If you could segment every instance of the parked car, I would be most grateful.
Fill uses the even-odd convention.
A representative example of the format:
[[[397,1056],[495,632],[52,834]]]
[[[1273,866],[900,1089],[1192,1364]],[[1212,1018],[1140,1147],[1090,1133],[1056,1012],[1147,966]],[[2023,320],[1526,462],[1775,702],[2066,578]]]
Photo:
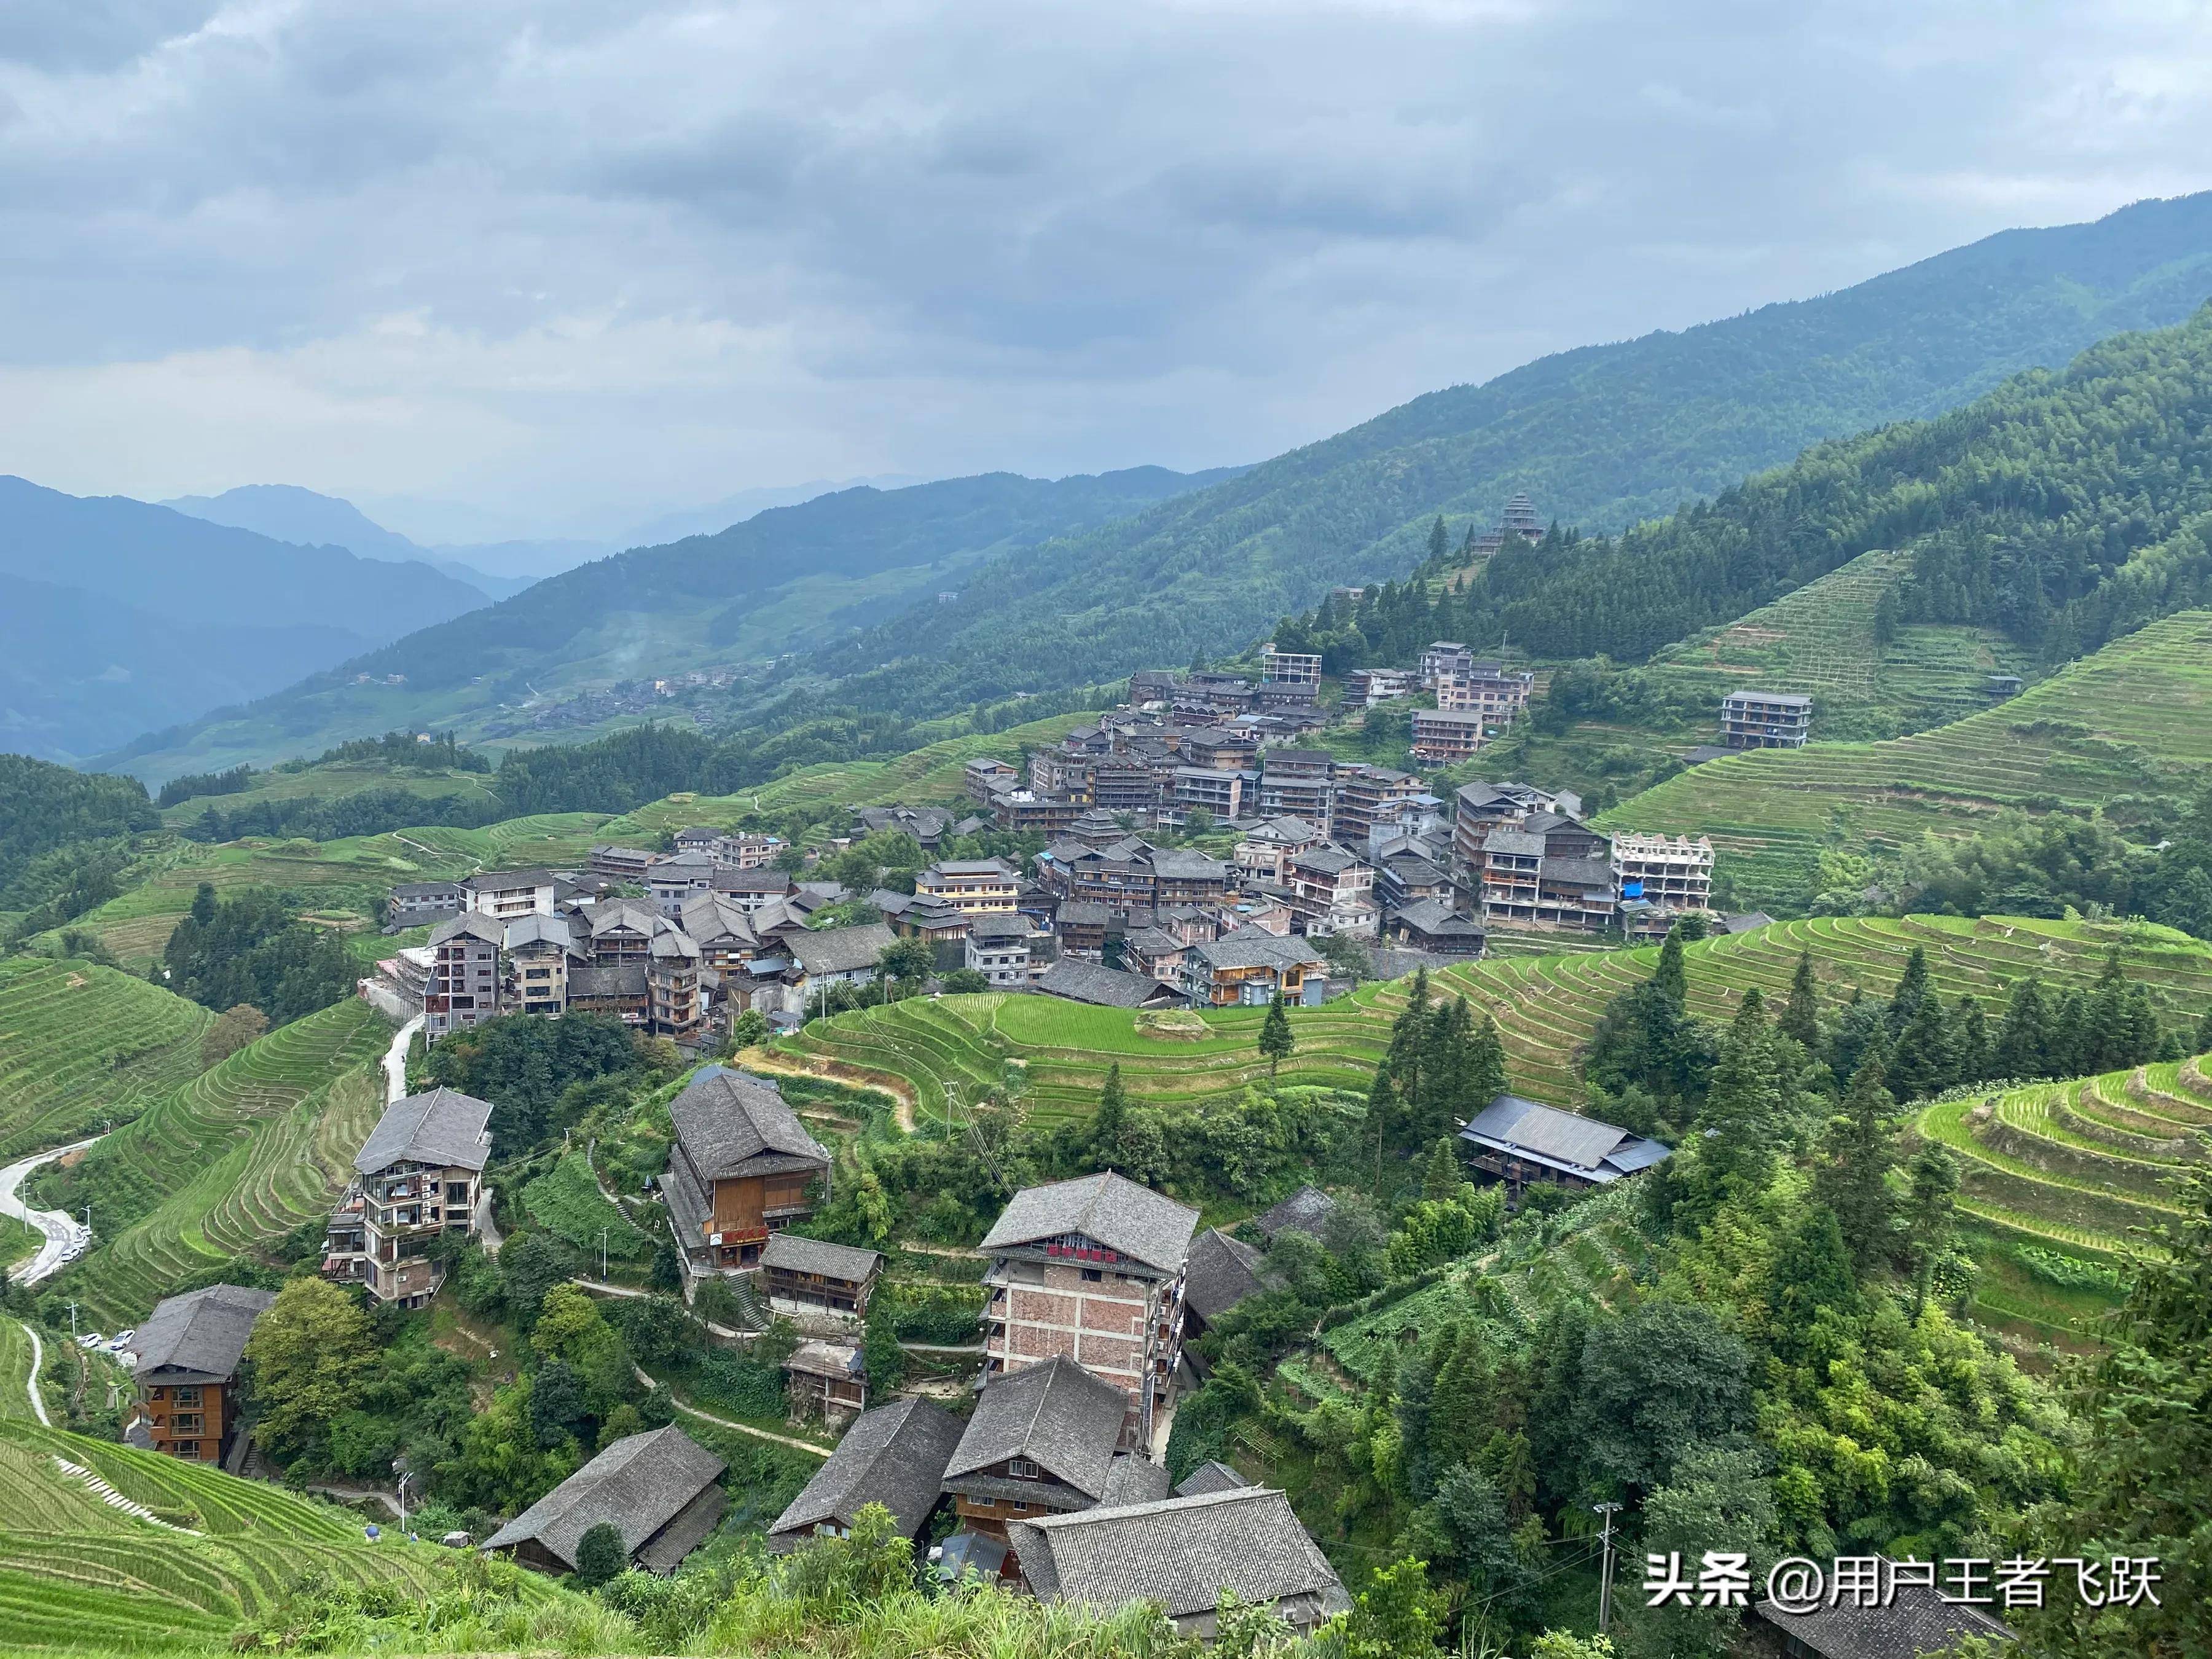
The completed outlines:
[[[136,1335],[135,1328],[131,1328],[117,1334],[107,1346],[112,1351],[121,1352]]]
[[[85,1334],[76,1339],[79,1348],[98,1348],[104,1346],[106,1340],[102,1334],[95,1332]]]

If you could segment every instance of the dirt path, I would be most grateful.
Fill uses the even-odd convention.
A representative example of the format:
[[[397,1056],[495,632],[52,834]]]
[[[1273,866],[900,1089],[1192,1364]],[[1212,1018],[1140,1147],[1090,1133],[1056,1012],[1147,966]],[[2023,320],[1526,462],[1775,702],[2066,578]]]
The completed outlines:
[[[671,1390],[670,1398],[678,1412],[734,1431],[791,1448],[825,1460],[830,1455],[830,1449],[715,1415],[700,1409],[682,1400]],[[649,1389],[658,1386],[654,1379],[641,1367],[633,1366],[639,1382]]]
[[[894,1101],[894,1120],[902,1133],[911,1135],[917,1133],[915,1096],[911,1086],[886,1074],[865,1073],[842,1063],[817,1060],[803,1061],[756,1048],[743,1050],[735,1061],[742,1068],[766,1073],[815,1077],[884,1093]]]
[[[578,1276],[571,1278],[570,1282],[593,1292],[627,1299],[645,1298],[655,1294],[653,1291]],[[709,1333],[727,1340],[749,1342],[761,1333],[735,1330],[703,1320],[699,1322]]]

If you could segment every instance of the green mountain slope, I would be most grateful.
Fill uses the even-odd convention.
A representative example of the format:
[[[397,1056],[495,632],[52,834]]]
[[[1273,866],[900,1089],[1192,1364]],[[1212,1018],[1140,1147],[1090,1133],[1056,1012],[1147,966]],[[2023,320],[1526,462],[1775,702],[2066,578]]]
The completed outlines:
[[[1237,647],[1338,584],[1376,581],[1414,565],[1432,514],[1445,514],[1453,533],[1493,520],[1510,491],[1528,489],[1542,512],[1565,523],[1611,529],[1719,491],[1820,440],[1957,407],[2027,368],[2059,364],[2115,331],[2174,323],[2212,295],[2212,194],[2131,206],[2093,224],[2006,233],[1838,293],[1673,333],[1552,356],[1485,384],[1429,394],[1344,434],[1267,462],[1214,489],[1174,501],[1027,560],[1000,562],[969,580],[957,605],[915,610],[818,660],[823,671],[860,676],[858,700],[872,707],[945,706],[1005,690],[1066,684]],[[1624,636],[1644,652],[1776,595],[1780,585],[1729,593],[1727,608],[1702,613],[1649,604],[1625,576],[1619,598],[1662,617],[1659,632]],[[1596,648],[1568,639],[1556,655]]]
[[[2138,814],[2166,799],[2166,822],[2178,821],[2185,799],[2212,779],[2212,611],[2198,609],[2168,616],[2075,663],[2019,697],[1937,729],[1883,743],[1811,743],[1802,749],[1744,752],[1697,767],[1625,801],[1597,820],[1609,829],[1711,836],[1739,904],[1802,907],[1812,898],[1824,850],[1890,852],[1923,835],[1971,836],[2000,807],[2089,812],[2132,802]]]
[[[716,534],[619,554],[555,575],[497,605],[417,633],[254,704],[184,730],[155,733],[106,758],[102,765],[157,780],[182,772],[269,761],[398,727],[456,729],[470,738],[538,735],[580,723],[563,703],[579,692],[720,664],[755,662],[829,639],[961,585],[976,563],[1100,524],[1224,477],[1224,471],[1188,476],[1151,467],[1048,482],[1000,473],[885,491],[863,487],[764,512]]]

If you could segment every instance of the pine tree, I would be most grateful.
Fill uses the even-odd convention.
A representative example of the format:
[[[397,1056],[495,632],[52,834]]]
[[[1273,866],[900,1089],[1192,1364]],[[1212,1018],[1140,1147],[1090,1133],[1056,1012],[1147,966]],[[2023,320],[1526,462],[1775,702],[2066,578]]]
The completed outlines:
[[[1912,1263],[1915,1289],[1912,1316],[1917,1321],[1923,1310],[1936,1262],[1949,1245],[1960,1176],[1958,1160],[1947,1148],[1930,1141],[1914,1157],[1909,1175],[1910,1188],[1904,1212],[1905,1243]]]
[[[1723,1041],[1697,1127],[1714,1133],[1700,1143],[1702,1161],[1723,1182],[1732,1179],[1751,1188],[1764,1188],[1780,1137],[1781,1095],[1780,1075],[1759,992],[1747,991]]]
[[[1825,1205],[1815,1205],[1799,1226],[1785,1237],[1774,1259],[1771,1293],[1772,1340],[1778,1352],[1792,1358],[1805,1351],[1817,1312],[1825,1308],[1849,1313],[1858,1306],[1859,1294],[1851,1257],[1835,1213]]]
[[[202,882],[197,884],[188,915],[191,921],[204,927],[213,921],[216,908],[216,890],[210,883]]]
[[[1910,951],[1905,970],[1888,1005],[1886,1024],[1893,1040],[1904,1030],[1930,992],[1931,978],[1923,948],[1917,945]]]
[[[1272,1000],[1258,1039],[1259,1052],[1269,1060],[1271,1078],[1278,1073],[1280,1062],[1293,1052],[1296,1043],[1288,1021],[1283,996],[1279,991]]]
[[[2130,988],[2127,1000],[2124,1051],[2118,1065],[2135,1066],[2148,1063],[2160,1057],[2164,1033],[2148,985],[2138,983]]]
[[[1427,542],[1427,555],[1430,563],[1434,566],[1442,566],[1449,548],[1447,531],[1443,517],[1440,513],[1433,521]]]
[[[1109,1168],[1117,1154],[1127,1120],[1127,1101],[1118,1062],[1110,1065],[1102,1091],[1101,1101],[1091,1122],[1091,1142],[1094,1161]]]
[[[1467,1179],[1461,1168],[1452,1138],[1445,1137],[1437,1139],[1431,1152],[1423,1174],[1422,1197],[1428,1200],[1449,1200],[1457,1198]]]
[[[2109,951],[2097,982],[2087,1003],[2076,1040],[2075,1070],[2084,1074],[2100,1073],[2136,1062],[2131,1056],[2132,1048],[2129,990],[2122,968],[2120,952],[2116,946]]]
[[[1402,1109],[1401,1097],[1388,1065],[1377,1071],[1369,1095],[1366,1110],[1366,1133],[1373,1143],[1375,1164],[1372,1194],[1379,1200],[1382,1192],[1386,1151]]]
[[[1778,1023],[1778,1029],[1814,1055],[1820,1052],[1820,1038],[1818,1012],[1818,985],[1808,948],[1801,951],[1785,1005]]]
[[[1887,1179],[1896,1161],[1887,1118],[1895,1103],[1885,1085],[1881,1062],[1870,1060],[1854,1074],[1839,1116],[1830,1124],[1814,1184],[1814,1194],[1832,1211],[1856,1270],[1863,1275],[1887,1257],[1890,1243],[1892,1203]]]
[[[1958,1065],[1939,996],[1932,993],[1920,1000],[1893,1047],[1886,1071],[1890,1088],[1898,1099],[1907,1101],[1928,1098],[1942,1092],[1958,1079]]]
[[[2081,1075],[2093,1068],[2084,1063],[2090,1006],[2087,1000],[2079,989],[2069,990],[2059,1004],[2050,1023],[2046,1054],[2049,1075],[2063,1078]]]
[[[2039,976],[2031,975],[2015,985],[1996,1040],[1990,1071],[1996,1079],[2025,1079],[2053,1075],[2050,1066],[2050,1013]]]
[[[1684,957],[1684,942],[1678,930],[1671,930],[1662,948],[1655,975],[1655,982],[1676,1011],[1682,1011],[1686,1006],[1686,973]]]
[[[1977,1085],[1988,1080],[1991,1075],[1991,1036],[1978,999],[1964,994],[1959,1000],[1952,1039],[1956,1082]]]

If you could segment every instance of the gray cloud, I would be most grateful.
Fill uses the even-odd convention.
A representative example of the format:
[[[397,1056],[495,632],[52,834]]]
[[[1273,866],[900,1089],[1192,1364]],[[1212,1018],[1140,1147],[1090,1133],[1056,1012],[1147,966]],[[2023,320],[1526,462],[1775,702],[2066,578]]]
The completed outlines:
[[[848,5],[264,0],[86,6],[18,1],[0,27],[0,465],[65,488],[164,495],[278,478],[348,493],[471,500],[538,530],[809,476],[1222,463],[1322,435],[1426,388],[1491,375],[1535,355],[1826,289],[2011,224],[2058,222],[2212,183],[2212,22],[2151,0],[2014,8],[2008,23],[1901,3],[1461,3],[1456,0],[861,1]]]

